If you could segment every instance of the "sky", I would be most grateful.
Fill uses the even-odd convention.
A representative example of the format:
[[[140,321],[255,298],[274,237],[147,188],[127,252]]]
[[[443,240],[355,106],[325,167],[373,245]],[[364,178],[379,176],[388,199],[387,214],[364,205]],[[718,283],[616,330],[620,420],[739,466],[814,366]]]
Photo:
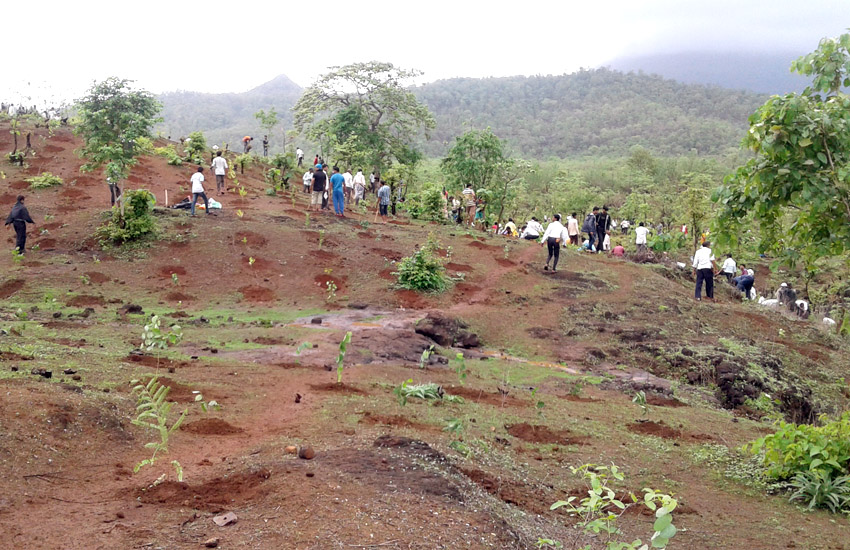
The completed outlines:
[[[561,74],[598,66],[620,57],[692,51],[787,51],[796,56],[812,51],[822,37],[839,35],[850,26],[850,0],[633,0],[579,1],[567,0],[413,1],[357,0],[286,1],[147,0],[143,2],[40,0],[36,3],[10,2],[3,7],[5,45],[16,54],[13,62],[7,63],[0,84],[0,101],[26,102],[29,97],[52,102],[80,97],[93,82],[114,75],[136,81],[137,86],[156,93],[185,90],[220,93],[246,91],[284,73],[301,86],[307,86],[330,66],[377,60],[423,71],[420,83],[445,78]]]

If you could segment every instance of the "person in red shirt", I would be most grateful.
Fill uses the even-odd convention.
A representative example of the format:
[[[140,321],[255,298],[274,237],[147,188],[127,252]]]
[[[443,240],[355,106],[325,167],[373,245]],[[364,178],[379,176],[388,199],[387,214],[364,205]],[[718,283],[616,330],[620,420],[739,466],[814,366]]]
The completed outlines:
[[[254,139],[250,136],[246,136],[242,138],[243,146],[243,153],[247,153],[251,150],[251,146],[250,142]]]
[[[624,256],[625,251],[623,246],[622,245],[618,245],[613,248],[613,249],[611,253],[613,256],[621,257],[625,257]]]

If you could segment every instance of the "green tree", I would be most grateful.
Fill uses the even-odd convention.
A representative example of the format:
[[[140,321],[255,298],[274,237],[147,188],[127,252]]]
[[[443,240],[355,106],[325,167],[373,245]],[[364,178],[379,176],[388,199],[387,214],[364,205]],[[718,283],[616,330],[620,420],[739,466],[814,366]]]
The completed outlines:
[[[712,214],[711,203],[709,195],[712,187],[712,180],[710,176],[703,174],[686,174],[684,178],[685,187],[678,195],[677,206],[681,217],[687,223],[693,239],[693,249],[696,250],[700,243],[700,237],[707,228]]]
[[[366,154],[371,165],[377,171],[390,165],[410,145],[421,129],[427,131],[435,127],[435,121],[429,110],[404,86],[405,82],[420,75],[420,71],[400,69],[386,62],[366,62],[331,68],[330,72],[322,76],[304,92],[293,108],[296,129],[324,146],[345,148],[349,155],[359,151]]]
[[[267,113],[264,109],[261,109],[254,114],[260,125],[271,140],[275,126],[280,122],[276,111],[272,106]],[[286,148],[285,137],[284,139],[284,154]]]
[[[202,132],[197,131],[189,134],[188,138],[188,142],[185,146],[185,150],[187,155],[187,161],[200,165],[204,163],[204,156],[207,150],[207,144],[206,139]]]
[[[467,184],[471,184],[475,190],[488,189],[496,179],[499,169],[499,165],[507,158],[502,141],[489,129],[483,130],[471,130],[456,138],[454,144],[446,156],[441,162],[441,168],[449,183],[456,188],[464,188]]]
[[[791,70],[813,77],[813,84],[801,94],[794,93],[772,97],[750,117],[750,128],[744,143],[756,156],[727,178],[712,197],[722,207],[717,221],[723,241],[735,244],[743,222],[749,214],[758,223],[761,236],[760,251],[775,253],[789,266],[800,262],[810,266],[817,258],[844,253],[850,242],[850,97],[841,91],[850,85],[850,33],[834,39],[823,39],[815,51],[794,61]]]
[[[86,161],[80,169],[86,172],[96,170],[104,166],[108,178],[117,183],[128,176],[130,168],[136,164],[137,151],[136,140],[141,137],[152,138],[151,129],[160,119],[156,117],[161,107],[152,94],[146,91],[133,89],[129,80],[110,77],[102,82],[94,84],[85,97],[79,100],[76,105],[79,117],[75,132],[83,138],[84,144],[80,152]]]

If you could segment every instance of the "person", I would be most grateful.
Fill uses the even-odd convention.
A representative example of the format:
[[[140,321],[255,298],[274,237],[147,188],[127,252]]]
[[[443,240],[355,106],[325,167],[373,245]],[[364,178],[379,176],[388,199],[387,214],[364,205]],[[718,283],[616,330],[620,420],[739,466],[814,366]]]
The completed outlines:
[[[732,254],[728,254],[721,268],[721,273],[726,277],[727,281],[731,283],[732,279],[735,275],[737,271],[736,261],[732,258]]]
[[[516,238],[518,235],[517,227],[512,218],[509,218],[508,222],[506,223],[502,234],[509,235]]]
[[[705,283],[706,294],[706,298],[713,301],[714,297],[713,286],[713,277],[716,270],[715,258],[711,249],[709,241],[704,241],[701,248],[694,254],[693,265],[696,275],[695,300],[700,301],[701,299],[703,283]]]
[[[603,251],[610,251],[611,247],[610,234],[606,234],[603,243]]]
[[[625,253],[625,250],[623,246],[618,244],[618,245],[613,248],[612,252],[611,252],[613,256],[620,257],[624,257]]]
[[[385,181],[382,186],[378,189],[377,193],[378,209],[383,222],[386,223],[386,219],[388,215],[388,209],[390,202],[391,188]],[[376,183],[381,183],[379,178],[376,177]]]
[[[205,180],[203,173],[203,166],[198,166],[196,172],[192,175],[191,179],[193,199],[191,209],[191,216],[195,217],[195,208],[197,200],[199,197],[203,198],[205,207],[206,214],[210,215],[209,202],[203,184]]]
[[[345,202],[351,202],[354,189],[354,184],[353,177],[348,168],[342,175],[344,179],[344,186]]]
[[[754,272],[746,269],[746,268],[742,263],[742,275],[737,277],[732,280],[738,290],[744,293],[745,297],[749,299],[751,298],[751,291],[754,285]]]
[[[583,223],[581,232],[588,234],[588,240],[592,247],[595,240],[596,234],[596,216],[599,210],[599,207],[593,207],[592,212],[587,215]]]
[[[555,273],[559,259],[560,245],[568,238],[567,229],[560,223],[561,218],[560,214],[555,214],[552,221],[547,227],[542,239],[541,246],[547,246],[548,252],[548,258],[543,270],[549,270],[549,263],[554,259],[552,270]]]
[[[29,223],[36,226],[24,204],[25,198],[23,195],[17,195],[16,202],[5,222],[5,226],[13,225],[16,235],[16,249],[19,255],[25,254],[26,234],[26,224]]]
[[[339,168],[335,165],[333,168],[333,174],[330,179],[332,187],[334,212],[336,216],[344,217],[345,192],[344,191],[345,179],[343,175],[339,173]]]
[[[630,222],[625,219],[621,222],[620,226],[622,234],[623,235],[627,235],[630,227]]]
[[[243,144],[243,153],[248,153],[251,149],[251,141],[253,141],[253,137],[245,135],[242,140]]]
[[[370,187],[371,193],[376,194],[377,190],[376,184],[378,183],[378,179],[374,171],[370,173]]]
[[[573,211],[569,217],[568,216],[567,230],[570,242],[572,245],[577,246],[579,245],[579,227],[578,222],[576,217],[577,213]]]
[[[299,147],[296,146],[297,167],[301,168],[303,162],[304,154],[303,150]]]
[[[475,214],[475,218],[473,224],[474,226],[476,222],[480,222],[482,230],[485,228],[485,220],[486,202],[482,199],[478,199],[476,202]]]
[[[600,253],[604,248],[605,235],[609,235],[612,222],[608,210],[608,206],[603,206],[602,212],[597,214],[596,218],[597,248],[597,253]]]
[[[311,193],[311,188],[313,180],[313,176],[314,168],[310,167],[304,174],[302,178],[303,182],[304,189],[304,193]]]
[[[791,284],[783,282],[778,290],[776,291],[775,296],[781,305],[784,305],[790,312],[796,312],[797,293]]]
[[[111,202],[111,206],[114,206],[117,201],[121,195],[121,190],[118,186],[111,178],[112,177],[107,177],[107,182],[110,192]]]
[[[322,164],[316,164],[312,177],[312,192],[311,196],[310,209],[318,212],[322,201],[323,194],[325,193],[326,179],[326,175],[322,170]]]
[[[214,172],[217,186],[217,193],[226,193],[225,176],[228,168],[228,164],[221,151],[217,151],[216,155],[211,164],[211,168]]]
[[[327,173],[328,166],[321,161],[324,160],[320,158],[320,165],[322,166],[321,171],[325,176],[325,180],[324,191],[322,195],[321,210],[329,210],[330,186],[330,178]]]
[[[269,141],[267,135],[264,135],[263,142],[262,141],[263,147],[263,156],[266,157],[268,156]]]
[[[317,166],[319,163],[319,158],[318,154],[314,157],[313,166]]]
[[[465,206],[468,223],[471,227],[474,223],[476,211],[476,196],[475,192],[472,188],[472,184],[468,183],[462,193],[465,200]]]
[[[527,222],[526,227],[521,236],[522,239],[531,240],[537,240],[544,231],[543,227],[536,218],[537,217],[532,216],[531,220]]]
[[[644,222],[640,222],[635,232],[636,233],[635,242],[638,255],[639,254],[645,254],[647,251],[647,236],[650,232],[648,228],[645,226]]]
[[[359,205],[360,200],[364,199],[366,184],[365,177],[363,174],[362,169],[358,169],[358,170],[353,179],[354,187],[354,196],[355,204]]]

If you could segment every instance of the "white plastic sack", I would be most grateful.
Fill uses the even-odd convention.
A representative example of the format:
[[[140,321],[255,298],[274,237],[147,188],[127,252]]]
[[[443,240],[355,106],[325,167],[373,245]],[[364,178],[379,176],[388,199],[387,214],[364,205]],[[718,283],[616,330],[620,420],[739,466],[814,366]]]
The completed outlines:
[[[213,198],[209,198],[208,201],[210,210],[211,209],[222,209],[222,207],[221,203],[217,201]]]

